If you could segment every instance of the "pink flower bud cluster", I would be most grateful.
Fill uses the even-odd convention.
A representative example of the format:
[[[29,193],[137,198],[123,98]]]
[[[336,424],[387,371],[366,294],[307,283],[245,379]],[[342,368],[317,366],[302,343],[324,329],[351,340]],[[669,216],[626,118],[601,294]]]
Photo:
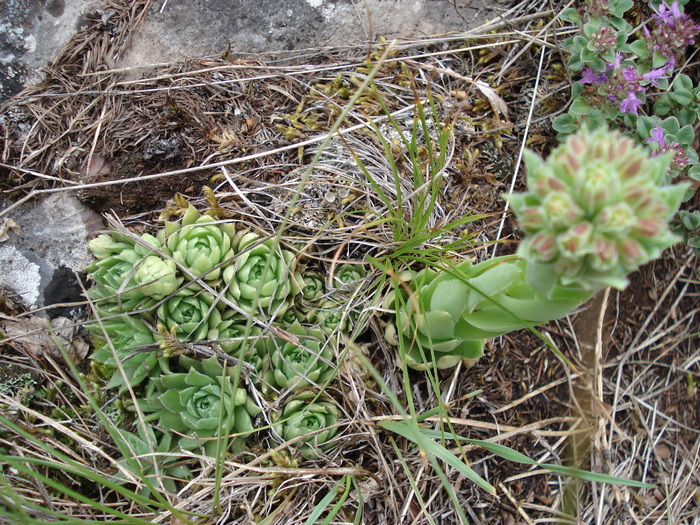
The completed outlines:
[[[529,262],[551,265],[561,285],[595,289],[607,286],[622,288],[627,284],[627,275],[644,263],[659,256],[663,250],[677,242],[678,238],[669,231],[667,223],[676,212],[687,187],[683,185],[660,186],[669,165],[670,155],[648,157],[643,148],[624,135],[601,128],[592,132],[585,130],[573,135],[544,161],[533,152],[527,152],[525,159],[529,191],[507,197],[527,235],[520,247],[518,254]]]

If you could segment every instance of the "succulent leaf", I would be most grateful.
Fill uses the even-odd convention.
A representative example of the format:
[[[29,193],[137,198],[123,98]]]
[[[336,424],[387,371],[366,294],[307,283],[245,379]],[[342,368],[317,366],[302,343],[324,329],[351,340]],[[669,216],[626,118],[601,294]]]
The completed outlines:
[[[163,359],[158,357],[157,351],[144,349],[144,346],[153,344],[155,340],[152,331],[141,319],[133,315],[123,315],[102,320],[101,324],[95,323],[86,326],[100,342],[100,346],[92,355],[93,360],[116,367],[115,353],[121,364],[126,376],[115,370],[106,388],[118,388],[122,391],[126,390],[127,386],[136,386],[149,377],[159,374],[162,369]],[[111,342],[114,354],[109,345],[104,339],[105,333]]]
[[[179,341],[195,341],[206,340],[210,330],[218,326],[221,321],[221,313],[213,304],[215,299],[207,292],[190,287],[182,290],[159,306],[157,310],[157,321],[169,333],[174,333]]]
[[[181,223],[166,222],[166,228],[159,233],[159,238],[167,247],[175,261],[185,267],[195,275],[209,281],[218,279],[222,271],[222,267],[234,254],[232,247],[235,231],[232,223],[219,222],[207,215],[203,216],[191,205],[183,216]]]
[[[211,438],[235,435],[245,436],[253,430],[252,419],[260,410],[251,399],[243,388],[234,388],[235,369],[225,368],[213,357],[200,361],[182,356],[180,360],[181,365],[187,372],[167,373],[150,381],[146,399],[142,402],[141,407],[145,412],[150,413],[149,419],[158,419],[158,425],[165,432],[185,435],[176,439],[180,447],[188,451],[202,445],[206,454],[213,456],[216,451],[216,440]]]
[[[328,344],[326,334],[320,330],[304,327],[297,323],[285,329],[293,336],[288,340],[276,337],[267,340],[267,346],[270,358],[270,369],[265,377],[271,386],[283,389],[299,390],[308,386],[324,384],[334,373],[334,358]]]
[[[271,314],[283,315],[293,296],[300,292],[301,277],[295,274],[293,268],[294,254],[277,246],[274,239],[262,240],[258,234],[247,233],[238,238],[235,248],[237,253],[234,263],[224,269],[223,279],[228,288],[226,296],[248,314],[257,315],[261,311]]]

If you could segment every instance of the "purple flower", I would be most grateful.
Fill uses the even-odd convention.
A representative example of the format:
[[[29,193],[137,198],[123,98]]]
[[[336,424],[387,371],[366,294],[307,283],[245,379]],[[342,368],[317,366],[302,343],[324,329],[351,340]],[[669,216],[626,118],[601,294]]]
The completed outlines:
[[[581,78],[579,81],[580,83],[585,84],[589,83],[592,84],[601,83],[607,80],[607,77],[602,73],[595,73],[591,68],[587,68],[582,71]]]
[[[678,1],[674,0],[674,1],[669,8],[664,1],[659,5],[658,13],[651,16],[659,22],[667,24],[670,27],[674,29],[676,20],[681,17]]]
[[[620,111],[624,113],[630,113],[638,116],[638,108],[642,105],[642,101],[637,98],[634,92],[630,91],[628,93],[628,97],[620,102]]]
[[[664,66],[660,68],[653,69],[650,71],[642,75],[642,78],[646,80],[650,80],[653,86],[658,87],[658,80],[662,78],[668,78],[668,74]]]
[[[606,62],[607,66],[605,71],[609,71],[620,67],[623,56],[621,52],[616,52],[615,55],[615,60],[612,62]]]
[[[646,142],[651,144],[654,141],[658,143],[660,148],[663,148],[665,145],[665,136],[663,128],[659,125],[655,125],[650,132],[650,138],[646,139]]]
[[[639,77],[637,72],[634,66],[630,65],[631,66],[627,66],[623,71],[622,74],[625,80],[629,82],[633,82],[637,81]]]

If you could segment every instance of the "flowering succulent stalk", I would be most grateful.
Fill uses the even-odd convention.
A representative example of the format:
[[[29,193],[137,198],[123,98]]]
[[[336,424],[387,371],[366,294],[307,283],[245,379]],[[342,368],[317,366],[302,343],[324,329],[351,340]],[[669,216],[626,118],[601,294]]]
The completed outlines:
[[[302,455],[308,459],[318,458],[319,450],[326,450],[332,446],[332,441],[337,434],[338,429],[335,425],[341,414],[337,406],[332,402],[322,399],[314,401],[316,395],[312,392],[303,392],[285,403],[281,411],[273,415],[273,428],[281,439],[288,441],[302,437],[299,449]]]
[[[202,215],[191,205],[184,215],[181,222],[166,222],[165,229],[158,233],[159,238],[170,251],[174,260],[197,276],[209,281],[213,281],[220,277],[223,264],[233,257],[232,243],[235,231],[233,223],[217,222],[212,216]]]
[[[395,318],[386,325],[385,336],[389,343],[399,346],[402,358],[409,367],[419,370],[451,368],[463,360],[469,364],[483,355],[483,341],[532,324],[538,324],[564,316],[591,296],[591,292],[574,290],[558,290],[556,295],[548,299],[540,296],[527,284],[525,262],[508,255],[474,265],[466,261],[449,270],[439,271],[427,268],[416,274],[405,272],[400,276],[404,285],[397,288],[398,292],[390,293],[384,302],[384,308],[395,309]]]
[[[252,315],[258,315],[261,311],[271,314],[282,315],[288,306],[293,296],[299,293],[301,278],[294,272],[294,254],[288,250],[281,249],[273,239],[263,240],[258,234],[250,232],[237,238],[235,247],[236,257],[232,265],[226,267],[223,273],[223,280],[227,287],[227,297],[245,312]]]
[[[217,440],[211,438],[235,435],[244,436],[254,431],[252,418],[261,411],[243,388],[234,388],[234,377],[235,369],[223,367],[214,356],[201,362],[181,355],[179,364],[188,372],[165,374],[153,379],[148,385],[147,398],[141,402],[142,411],[149,414],[147,420],[157,420],[158,426],[166,432],[184,436],[179,438],[179,446],[186,450],[193,450],[199,446],[203,447],[206,455],[216,456]]]
[[[496,258],[474,265],[467,261],[443,272],[428,268],[416,274],[401,275],[404,284],[387,297],[383,307],[395,310],[395,318],[387,324],[386,337],[389,342],[398,345],[408,366],[418,369],[452,367],[462,359],[471,360],[482,356],[482,340],[501,335],[513,330],[563,317],[603,287],[625,288],[628,274],[679,240],[668,228],[668,221],[674,216],[688,185],[660,186],[670,162],[669,156],[647,157],[643,148],[621,134],[602,128],[592,132],[586,130],[572,136],[545,161],[529,151],[525,156],[529,192],[507,197],[515,212],[526,235],[518,251],[519,259],[509,256]]]

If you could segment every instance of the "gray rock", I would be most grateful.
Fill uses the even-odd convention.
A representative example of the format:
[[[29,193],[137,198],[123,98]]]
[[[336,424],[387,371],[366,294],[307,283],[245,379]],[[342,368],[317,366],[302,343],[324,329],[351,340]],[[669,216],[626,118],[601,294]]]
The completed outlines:
[[[10,214],[19,228],[19,234],[12,231],[7,233],[7,240],[0,244],[0,285],[9,288],[19,294],[28,306],[42,306],[75,300],[69,292],[69,277],[74,271],[79,272],[93,259],[87,248],[87,238],[89,234],[102,228],[102,218],[82,205],[77,198],[64,192],[52,194],[38,202],[18,208]],[[64,284],[58,287],[55,281],[57,275]],[[72,291],[79,294],[79,286]],[[50,297],[46,297],[47,288],[50,292]]]
[[[219,55],[229,48],[234,57],[239,53],[276,54],[313,47],[340,46],[363,43],[379,36],[389,38],[414,38],[454,31],[464,31],[496,16],[493,7],[499,5],[499,0],[491,0],[488,8],[483,0],[460,1],[456,3],[450,0],[368,0],[364,2],[349,0],[161,0],[154,3],[144,22],[137,29],[130,48],[118,65],[122,67],[178,61],[191,57]]]
[[[29,84],[36,82],[41,78],[40,68],[46,65],[56,54],[75,34],[80,27],[82,18],[89,9],[102,3],[100,0],[3,0],[0,4],[0,102],[18,92]]]

